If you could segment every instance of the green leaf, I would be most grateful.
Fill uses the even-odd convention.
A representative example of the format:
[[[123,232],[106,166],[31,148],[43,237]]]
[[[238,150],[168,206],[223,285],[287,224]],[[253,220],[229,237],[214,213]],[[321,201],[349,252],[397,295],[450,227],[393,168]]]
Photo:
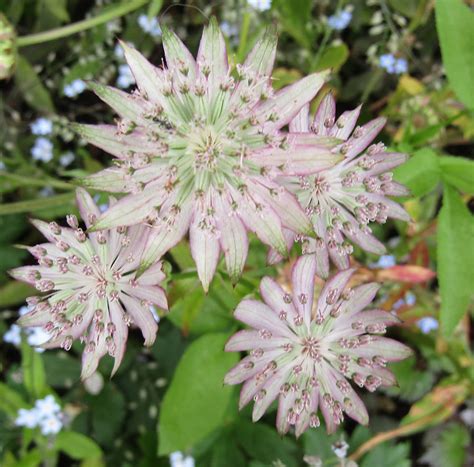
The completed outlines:
[[[46,352],[42,354],[42,359],[44,363],[48,384],[56,388],[67,388],[71,386],[72,382],[76,382],[80,373],[80,359],[73,357],[69,354],[65,352]]]
[[[411,402],[417,401],[427,393],[433,386],[434,380],[435,378],[433,373],[425,369],[421,371],[417,370],[416,365],[416,360],[413,356],[402,361],[390,364],[390,369],[394,374],[399,386],[385,389],[386,392],[391,396],[397,396],[404,400]]]
[[[0,243],[6,243],[13,242],[23,231],[27,229],[28,225],[26,221],[22,217],[18,216],[6,216],[1,218],[0,219]]]
[[[236,442],[235,436],[227,436],[229,435],[219,437],[212,450],[212,458],[210,467],[229,467],[229,461],[232,460],[232,467],[246,467],[247,463],[245,457],[237,445]]]
[[[347,60],[349,56],[349,50],[346,44],[342,43],[342,44],[331,46],[325,50],[320,58],[314,71],[319,71],[330,68],[338,70]]]
[[[374,448],[365,456],[360,464],[360,467],[379,467],[384,466],[411,467],[410,454],[410,444],[406,442],[404,443],[398,443],[395,445],[392,443],[384,443],[379,445]]]
[[[17,66],[15,74],[15,81],[26,102],[37,111],[44,113],[54,113],[55,111],[54,104],[48,91],[35,71],[33,67],[23,56],[19,55],[17,58]]]
[[[90,413],[92,424],[92,429],[91,436],[102,445],[107,444],[113,444],[113,441],[120,435],[122,424],[126,414],[126,401],[124,395],[119,391],[115,385],[109,382],[98,395],[87,395],[86,400]]]
[[[474,93],[472,85],[474,81],[474,56],[473,52],[474,36],[474,12],[460,0],[437,0],[436,5],[436,24],[440,43],[443,62],[448,78],[453,89],[460,100],[469,108],[474,109]]]
[[[404,16],[411,18],[416,14],[419,7],[420,1],[408,0],[389,0],[389,3],[392,8],[396,10]]]
[[[314,35],[308,27],[312,20],[311,16],[312,4],[312,0],[294,0],[290,1],[286,0],[272,0],[272,8],[278,11],[280,21],[284,29],[297,41],[304,47],[310,49],[314,38]]]
[[[263,424],[255,424],[248,421],[242,421],[237,426],[235,435],[245,451],[250,457],[263,462],[268,465],[275,465],[278,460],[283,463],[286,467],[290,467],[299,465],[296,459],[297,446],[293,440],[288,437],[281,438],[274,428]]]
[[[72,458],[78,460],[96,458],[101,457],[102,453],[101,449],[93,440],[82,434],[71,431],[60,431],[56,438],[56,448],[62,451]]]
[[[157,16],[161,9],[163,4],[163,0],[151,0],[148,9],[147,14],[149,18],[152,18]]]
[[[161,410],[159,424],[159,454],[164,455],[174,451],[186,451],[213,431],[222,425],[225,413],[232,395],[232,388],[223,386],[224,375],[238,361],[238,355],[225,353],[223,349],[229,335],[221,333],[215,333],[206,335],[196,340],[188,347],[179,363],[170,386],[165,395]]]
[[[22,456],[18,461],[13,464],[14,467],[36,467],[40,465],[44,459],[42,452],[38,449],[32,449]]]
[[[462,157],[444,156],[439,158],[441,173],[443,180],[458,189],[464,193],[474,195],[474,161]]]
[[[409,188],[413,196],[418,197],[423,196],[434,190],[440,180],[439,158],[434,151],[428,148],[425,148],[418,151],[405,163],[397,167],[394,171],[394,176],[395,180],[403,184]]]
[[[17,392],[10,388],[4,383],[0,383],[0,410],[4,412],[11,417],[16,417],[17,413],[20,408],[27,408],[27,403],[23,399]]]
[[[0,307],[7,307],[23,303],[26,297],[37,294],[37,290],[30,285],[22,282],[12,281],[0,288]]]
[[[302,436],[304,449],[306,455],[319,457],[323,462],[324,466],[336,457],[332,449],[332,445],[341,438],[340,432],[329,435],[327,434],[324,428],[322,429],[307,430]]]
[[[465,464],[465,460],[470,439],[470,434],[466,427],[459,424],[451,424],[444,428],[435,439],[430,442],[430,446],[426,453],[421,457],[420,461],[427,464],[431,467],[461,467]]]
[[[0,215],[26,212],[31,213],[33,212],[38,213],[44,212],[48,209],[58,207],[73,206],[74,196],[74,192],[33,200],[22,201],[0,205]]]
[[[39,7],[46,9],[53,16],[60,22],[66,22],[70,21],[69,15],[67,11],[66,4],[67,6],[67,0],[43,0],[38,3]]]
[[[0,265],[0,273],[3,273],[8,270],[21,265],[22,260],[25,259],[28,255],[27,251],[13,247],[14,246],[4,245],[0,244],[0,256],[1,260]]]
[[[466,311],[472,296],[472,285],[474,281],[474,219],[456,191],[447,184],[444,190],[443,205],[438,218],[437,239],[438,246],[437,251],[438,271],[441,299],[441,311],[440,316],[441,328],[445,335],[449,335],[454,329]]]
[[[173,287],[170,290],[170,298],[178,297],[172,305],[171,312],[168,317],[174,324],[182,329],[184,333],[199,334],[229,331],[235,324],[230,311],[236,307],[243,295],[247,294],[242,292],[242,287],[232,288],[227,281],[223,280],[219,273],[214,280],[210,289],[209,294],[205,294],[199,281],[195,278],[190,279],[188,278],[176,280]]]
[[[21,345],[23,380],[25,387],[31,396],[37,399],[45,395],[47,391],[45,371],[43,362],[39,353],[23,339]]]

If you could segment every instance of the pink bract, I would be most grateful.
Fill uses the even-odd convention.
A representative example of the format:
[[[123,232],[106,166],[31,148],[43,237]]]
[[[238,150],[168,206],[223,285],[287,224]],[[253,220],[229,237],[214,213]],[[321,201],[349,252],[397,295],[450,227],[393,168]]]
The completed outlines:
[[[339,270],[350,268],[349,258],[353,251],[353,243],[367,251],[379,255],[385,253],[385,247],[372,233],[368,224],[372,222],[385,223],[388,217],[408,222],[409,216],[403,207],[387,197],[408,195],[408,189],[393,180],[391,170],[407,160],[406,154],[387,152],[383,143],[371,144],[385,124],[385,118],[377,118],[362,126],[356,126],[361,107],[345,112],[336,120],[336,108],[334,98],[329,94],[324,97],[311,123],[309,117],[309,106],[305,105],[299,113],[290,123],[290,131],[302,142],[305,135],[317,144],[316,152],[324,139],[331,138],[339,141],[334,144],[333,153],[343,156],[343,160],[332,167],[312,174],[283,176],[277,181],[294,194],[312,221],[313,235],[309,237],[298,235],[288,229],[284,231],[289,248],[295,239],[303,241],[303,253],[315,255],[317,262],[317,274],[322,277],[328,277],[330,258]],[[271,251],[269,257],[270,262],[280,261],[281,257],[276,251]]]
[[[138,89],[131,94],[97,84],[92,85],[95,92],[120,115],[118,125],[75,125],[76,130],[86,140],[115,156],[116,167],[107,169],[82,181],[85,187],[127,194],[115,206],[99,217],[92,230],[97,230],[143,222],[153,227],[141,269],[145,270],[189,232],[191,251],[203,286],[207,291],[223,251],[227,269],[234,284],[240,276],[248,253],[248,231],[254,232],[261,241],[275,249],[282,257],[288,253],[283,228],[301,235],[312,235],[312,224],[294,195],[275,180],[277,174],[302,175],[331,167],[343,157],[331,151],[332,142],[291,135],[281,131],[316,94],[323,84],[326,73],[313,74],[276,92],[272,88],[270,78],[276,51],[276,34],[268,30],[259,40],[242,65],[230,66],[223,36],[214,18],[204,30],[196,60],[173,32],[163,27],[163,44],[167,65],[157,69],[137,51],[123,42],[125,57],[135,77]]]
[[[80,228],[76,215],[67,216],[69,227],[61,227],[55,222],[31,221],[49,241],[29,248],[39,265],[20,267],[9,272],[13,277],[33,285],[46,295],[31,297],[27,300],[32,310],[19,319],[20,324],[26,326],[41,326],[52,336],[42,347],[49,348],[62,347],[68,351],[77,338],[85,343],[82,365],[82,378],[87,378],[96,370],[100,359],[107,353],[115,358],[112,374],[116,372],[123,358],[130,324],[138,326],[142,332],[146,347],[154,343],[158,327],[150,307],[154,305],[167,310],[167,301],[164,291],[159,285],[165,277],[161,263],[157,262],[140,277],[135,277],[151,228],[144,226],[120,227],[87,234]],[[93,224],[100,215],[100,211],[88,193],[81,189],[77,190],[77,202],[82,217],[87,227]],[[115,201],[111,199],[112,208]]]
[[[350,289],[347,285],[354,271],[350,269],[340,272],[327,281],[320,293],[315,293],[316,260],[314,255],[305,255],[297,261],[292,272],[292,291],[285,290],[271,278],[266,277],[261,281],[260,290],[264,302],[245,298],[237,307],[234,317],[251,327],[235,334],[226,345],[226,351],[249,351],[248,355],[225,376],[226,384],[243,384],[240,396],[240,408],[254,400],[252,419],[256,421],[261,418],[272,402],[278,398],[277,429],[282,435],[294,426],[296,436],[300,436],[308,427],[317,427],[320,423],[318,411],[323,415],[328,433],[334,432],[342,421],[344,413],[363,425],[368,424],[368,414],[363,402],[352,387],[348,380],[372,392],[380,386],[391,386],[396,383],[392,372],[386,368],[387,362],[405,359],[412,351],[400,342],[382,336],[386,330],[386,326],[398,323],[399,319],[391,313],[376,309],[364,310],[373,300],[379,286],[373,282]]]

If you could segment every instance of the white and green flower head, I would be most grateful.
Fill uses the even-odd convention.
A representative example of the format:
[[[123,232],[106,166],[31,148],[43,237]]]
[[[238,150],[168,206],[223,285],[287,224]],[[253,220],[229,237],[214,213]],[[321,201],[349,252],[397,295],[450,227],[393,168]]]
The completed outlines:
[[[144,270],[189,232],[191,250],[203,286],[206,290],[212,280],[222,249],[228,271],[234,283],[238,280],[246,260],[248,245],[247,231],[254,232],[260,240],[285,256],[287,251],[283,229],[288,229],[296,234],[311,235],[313,226],[295,196],[274,180],[278,174],[303,175],[331,167],[342,158],[330,151],[333,141],[315,136],[313,141],[308,142],[308,136],[290,135],[282,130],[315,95],[324,83],[325,72],[313,74],[277,92],[273,90],[270,78],[276,51],[276,34],[268,30],[258,41],[243,64],[230,67],[223,36],[214,18],[204,30],[196,60],[173,32],[163,27],[163,43],[167,64],[160,69],[150,64],[138,51],[123,43],[125,57],[134,75],[138,88],[131,94],[97,84],[91,85],[95,92],[120,115],[117,125],[76,125],[76,129],[84,139],[115,156],[115,166],[85,179],[85,187],[127,194],[119,202],[99,218],[91,230],[98,230],[144,222],[154,227],[154,234],[148,244],[142,265]]]
[[[161,262],[157,262],[138,278],[136,274],[145,245],[151,229],[145,225],[125,226],[87,234],[80,226],[78,218],[74,215],[67,215],[68,228],[53,222],[47,223],[40,220],[32,220],[33,225],[46,237],[47,242],[28,248],[29,252],[37,259],[38,264],[16,268],[10,271],[11,276],[36,288],[42,295],[27,298],[30,310],[18,320],[19,325],[44,330],[50,338],[40,347],[70,350],[75,340],[85,343],[82,360],[82,379],[89,378],[97,369],[100,359],[108,353],[115,360],[112,375],[118,370],[125,352],[129,326],[133,324],[141,330],[146,347],[154,343],[158,329],[157,321],[151,307],[156,306],[163,310],[168,308],[166,296],[160,284],[166,279]],[[86,190],[78,189],[76,198],[78,207],[86,227],[90,227],[100,214],[100,210]],[[109,202],[112,207],[116,201],[111,197]]]
[[[321,102],[311,122],[308,104],[304,105],[299,113],[289,124],[290,134],[299,135],[300,141],[303,136],[338,139],[333,151],[343,155],[343,159],[332,167],[302,176],[286,175],[280,176],[277,181],[294,194],[313,223],[314,235],[305,237],[286,229],[284,233],[290,248],[294,240],[301,240],[303,254],[314,254],[317,260],[317,274],[327,279],[330,271],[330,259],[340,271],[349,268],[354,244],[371,253],[381,255],[386,251],[384,245],[373,235],[369,224],[375,222],[383,225],[388,218],[409,221],[410,217],[403,207],[390,198],[394,196],[405,196],[409,194],[407,188],[393,180],[393,174],[391,170],[405,162],[407,158],[406,154],[387,151],[383,143],[372,143],[385,124],[385,118],[379,117],[361,126],[356,126],[361,107],[345,112],[336,120],[336,103],[331,94],[327,94]],[[269,263],[280,261],[281,255],[274,250],[269,253]]]

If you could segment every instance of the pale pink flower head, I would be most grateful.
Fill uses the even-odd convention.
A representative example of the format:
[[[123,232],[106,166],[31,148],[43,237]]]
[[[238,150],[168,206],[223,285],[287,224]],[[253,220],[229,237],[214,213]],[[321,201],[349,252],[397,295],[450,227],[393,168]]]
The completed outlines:
[[[96,370],[100,359],[107,353],[115,359],[113,374],[118,368],[124,355],[129,325],[133,324],[141,329],[146,346],[153,345],[158,327],[150,308],[151,304],[167,310],[167,301],[163,289],[159,286],[165,276],[162,270],[162,265],[159,261],[137,278],[136,271],[151,229],[146,226],[119,227],[94,233],[86,234],[80,226],[77,217],[71,214],[67,219],[69,227],[61,227],[55,222],[31,221],[49,241],[29,248],[39,265],[20,267],[9,272],[13,277],[35,286],[38,291],[45,292],[43,296],[31,297],[27,300],[33,310],[19,318],[19,324],[26,326],[42,326],[52,337],[41,347],[50,348],[61,347],[69,351],[76,338],[85,343],[82,365],[82,378],[87,378]],[[77,190],[77,201],[80,213],[87,227],[93,224],[100,215],[100,211],[88,193],[81,189]]]
[[[409,216],[403,207],[387,197],[407,195],[408,191],[404,186],[392,180],[391,170],[407,160],[406,154],[388,152],[382,143],[371,144],[385,124],[385,118],[377,118],[362,126],[356,126],[361,107],[345,112],[336,120],[335,99],[329,94],[324,97],[311,123],[309,117],[309,109],[306,105],[290,124],[290,130],[301,140],[305,134],[319,145],[318,140],[333,139],[335,145],[333,152],[340,154],[344,159],[332,167],[315,173],[298,176],[283,177],[279,180],[287,189],[294,193],[312,221],[314,230],[313,238],[301,236],[297,238],[303,241],[303,253],[315,254],[317,259],[317,273],[322,277],[327,277],[329,273],[329,258],[340,269],[347,269],[350,264],[349,260],[354,244],[369,252],[381,255],[386,251],[384,245],[371,234],[370,222],[384,223],[390,218],[408,221]],[[293,232],[285,231],[289,247],[297,236]],[[281,257],[273,250],[269,256],[270,262],[278,261]]]
[[[346,287],[353,272],[349,269],[338,273],[327,282],[320,292],[315,294],[315,282],[316,260],[314,255],[305,255],[298,260],[292,271],[292,291],[285,290],[269,276],[262,279],[260,290],[264,303],[246,298],[238,305],[234,316],[252,328],[239,331],[226,344],[226,351],[250,351],[225,377],[226,384],[243,384],[240,396],[240,408],[254,400],[252,419],[259,420],[272,402],[278,398],[277,429],[282,435],[294,426],[296,436],[300,436],[307,428],[319,426],[318,410],[322,415],[329,433],[334,432],[343,419],[344,413],[363,425],[368,424],[368,413],[363,403],[348,381],[353,380],[358,386],[373,391],[380,386],[391,386],[396,383],[392,372],[386,368],[387,362],[405,359],[412,351],[403,344],[383,336],[387,326],[398,323],[398,318],[386,311],[374,309],[364,310],[372,301],[379,287],[372,282],[352,289]]]
[[[154,235],[150,239],[142,267],[144,269],[180,240],[189,230],[191,251],[203,286],[207,290],[223,250],[227,269],[234,283],[238,280],[246,260],[248,246],[247,231],[253,232],[266,244],[285,256],[287,248],[282,228],[308,235],[312,232],[311,223],[293,194],[274,181],[274,175],[283,172],[296,175],[331,167],[341,159],[340,155],[332,153],[328,141],[322,141],[316,155],[309,161],[304,150],[307,141],[301,144],[297,135],[290,137],[280,131],[318,91],[324,82],[325,73],[313,74],[277,92],[273,91],[270,78],[276,51],[276,35],[270,30],[263,35],[242,65],[229,66],[224,36],[213,18],[204,30],[196,60],[173,32],[163,27],[163,43],[167,66],[158,68],[150,64],[138,51],[123,43],[125,57],[134,75],[138,89],[130,95],[112,88],[94,84],[93,90],[120,115],[117,126],[105,125],[76,125],[77,132],[86,140],[115,156],[116,167],[107,169],[84,180],[86,187],[128,194],[95,222],[94,230],[145,222],[154,226]]]

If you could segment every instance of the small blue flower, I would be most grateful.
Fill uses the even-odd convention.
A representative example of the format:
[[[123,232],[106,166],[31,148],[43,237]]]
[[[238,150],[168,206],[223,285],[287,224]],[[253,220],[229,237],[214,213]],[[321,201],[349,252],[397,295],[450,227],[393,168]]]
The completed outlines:
[[[69,165],[73,162],[75,157],[73,152],[72,151],[68,151],[64,153],[59,157],[59,162],[61,166],[65,167]]]
[[[427,334],[434,330],[438,329],[439,325],[438,321],[435,318],[431,317],[424,317],[417,322],[417,325],[422,332],[422,333]]]
[[[225,36],[230,37],[237,36],[239,32],[239,28],[234,24],[232,24],[226,21],[222,21],[224,22],[220,23],[220,28],[222,32]]]
[[[391,54],[385,54],[379,57],[379,66],[385,69],[390,73],[393,73],[395,68],[396,58]]]
[[[411,306],[415,305],[416,301],[416,295],[411,292],[407,292],[405,295],[405,303],[410,306]]]
[[[396,265],[396,258],[392,255],[382,255],[378,260],[377,262],[373,264],[374,267],[383,269],[392,267]]]
[[[114,48],[114,53],[115,57],[121,60],[124,59],[124,52],[122,47],[119,42]]]
[[[61,408],[55,399],[53,395],[48,395],[42,399],[36,400],[35,404],[35,408],[39,416],[44,418],[54,416],[61,412]]]
[[[328,18],[327,23],[330,28],[336,30],[344,30],[348,26],[352,19],[352,13],[347,10],[342,10],[329,17]]]
[[[408,70],[408,64],[406,60],[402,58],[401,58],[397,60],[395,64],[395,73],[398,74],[402,74],[407,72]]]
[[[84,81],[80,79],[76,79],[70,83],[64,86],[64,87],[63,91],[66,96],[71,98],[75,97],[80,94],[86,89],[86,85]]]
[[[61,419],[57,416],[49,416],[41,419],[40,423],[41,433],[46,436],[51,435],[55,435],[61,430],[63,425]]]
[[[249,5],[256,9],[260,11],[265,11],[270,9],[271,7],[271,0],[247,0]]]
[[[41,353],[46,349],[39,347],[39,346],[47,342],[52,336],[41,327],[32,327],[26,329],[27,339],[28,344],[33,347],[36,352]]]
[[[154,17],[150,18],[145,14],[141,14],[138,18],[138,23],[142,30],[147,33],[154,37],[158,37],[162,35],[162,31],[159,25],[158,19]]]
[[[403,306],[405,305],[405,300],[403,298],[399,298],[393,305],[393,309],[397,310]]]
[[[392,54],[385,54],[379,57],[379,66],[385,69],[388,73],[393,74],[399,74],[406,73],[408,69],[408,64],[406,60],[402,58],[398,59]]]
[[[20,326],[16,324],[12,324],[8,331],[4,334],[3,338],[4,342],[11,344],[17,347],[21,344],[21,330]]]
[[[39,191],[39,195],[43,197],[47,197],[51,196],[55,194],[55,190],[52,187],[48,186],[43,188]]]
[[[109,208],[109,204],[107,203],[105,203],[99,204],[100,200],[100,195],[96,194],[93,198],[98,207],[100,212],[103,213]]]
[[[31,429],[37,427],[40,420],[40,416],[35,408],[29,410],[22,408],[18,410],[17,417],[15,420],[15,425],[17,426],[26,427]]]
[[[123,89],[125,89],[129,87],[135,83],[135,79],[134,78],[131,70],[129,66],[125,64],[118,66],[119,77],[118,75],[117,82],[117,86]]]
[[[30,312],[33,309],[29,306],[25,305],[21,307],[20,307],[18,311],[19,316],[22,316]]]
[[[43,137],[36,138],[36,140],[34,145],[31,150],[31,154],[34,160],[45,162],[49,162],[53,156],[53,146],[52,142],[48,139]]]
[[[30,126],[33,135],[39,135],[43,136],[51,134],[53,126],[52,121],[46,118],[41,117],[32,122]]]
[[[194,459],[190,456],[184,456],[182,452],[176,451],[177,452],[172,452],[169,456],[170,466],[173,467],[195,467],[195,463]]]

